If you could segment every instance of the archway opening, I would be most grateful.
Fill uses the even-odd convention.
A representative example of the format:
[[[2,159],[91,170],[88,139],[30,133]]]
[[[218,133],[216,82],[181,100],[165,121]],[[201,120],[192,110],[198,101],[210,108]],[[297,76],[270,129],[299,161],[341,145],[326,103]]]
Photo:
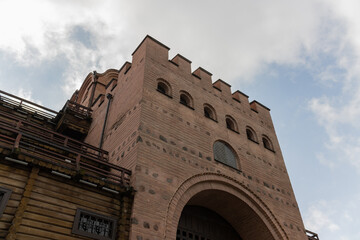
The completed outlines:
[[[204,207],[188,205],[184,207],[177,229],[176,240],[222,240],[226,239],[233,240],[242,240],[238,234],[228,222],[218,214],[211,210]]]
[[[183,209],[179,220],[176,237],[177,240],[220,240],[224,239],[243,240],[256,240],[260,239],[275,240],[271,232],[263,221],[261,216],[244,201],[230,193],[224,191],[211,189],[202,191],[193,196],[187,203]]]

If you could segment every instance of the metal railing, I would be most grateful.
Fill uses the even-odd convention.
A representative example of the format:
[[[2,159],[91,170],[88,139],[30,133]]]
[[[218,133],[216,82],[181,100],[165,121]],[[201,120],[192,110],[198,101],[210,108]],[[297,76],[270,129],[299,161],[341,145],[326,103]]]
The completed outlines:
[[[59,113],[55,111],[42,106],[22,98],[16,96],[6,92],[0,90],[0,103],[5,106],[11,108],[21,110],[32,113],[36,115],[50,119],[56,118],[55,117]]]
[[[80,141],[75,140],[66,136],[50,130],[36,124],[22,120],[12,114],[0,112],[0,146],[20,153],[38,160],[67,168],[72,170],[76,170],[80,174],[86,175],[94,177],[117,184],[129,186],[130,182],[131,171],[108,162],[108,152]]]
[[[319,240],[318,234],[308,230],[305,230],[306,234],[308,238],[308,240]]]

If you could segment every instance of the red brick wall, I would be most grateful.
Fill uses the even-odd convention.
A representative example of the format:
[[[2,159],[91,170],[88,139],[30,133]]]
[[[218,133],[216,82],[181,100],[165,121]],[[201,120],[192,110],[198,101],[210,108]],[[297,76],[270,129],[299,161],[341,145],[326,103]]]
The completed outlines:
[[[249,104],[247,96],[239,92],[231,93],[230,86],[221,81],[211,84],[211,74],[200,68],[190,73],[190,61],[178,55],[172,61],[168,60],[168,48],[150,37],[146,37],[134,53],[130,70],[125,74],[125,67],[119,73],[117,87],[110,93],[114,96],[110,108],[104,142],[104,148],[109,151],[111,161],[133,170],[133,185],[137,191],[133,208],[133,221],[130,239],[173,239],[181,209],[186,203],[185,199],[189,200],[193,194],[199,193],[192,189],[191,185],[186,189],[180,188],[191,179],[202,179],[204,175],[209,182],[201,182],[204,189],[230,191],[227,186],[237,190],[233,192],[244,198],[240,202],[249,201],[251,211],[269,228],[275,239],[306,239],[304,228],[284,162],[269,111],[267,108],[256,102]],[[238,157],[238,170],[214,161],[212,147],[215,140],[222,140],[231,145]],[[94,121],[87,139],[90,144],[98,145],[105,114],[107,98],[102,105],[94,108]],[[166,80],[172,87],[172,99],[156,90],[157,82],[160,78]],[[181,90],[188,92],[194,100],[194,110],[179,103],[179,94]],[[216,110],[217,122],[204,117],[203,104],[209,104]],[[237,123],[238,133],[226,128],[225,115],[231,116]],[[256,132],[259,143],[255,143],[247,139],[246,131],[248,125]],[[274,147],[274,152],[264,148],[261,139],[263,134],[269,137]],[[255,227],[247,233],[251,239],[251,231],[256,231]],[[222,216],[230,222],[230,216]],[[234,203],[228,199],[229,204]],[[208,184],[212,182],[219,184]],[[199,184],[194,180],[194,184]]]

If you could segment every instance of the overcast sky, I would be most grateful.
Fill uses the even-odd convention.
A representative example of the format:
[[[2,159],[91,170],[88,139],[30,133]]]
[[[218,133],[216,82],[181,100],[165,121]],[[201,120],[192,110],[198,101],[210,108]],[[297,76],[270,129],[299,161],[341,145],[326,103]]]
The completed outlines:
[[[200,66],[212,73],[214,81],[220,78],[231,84],[233,91],[240,90],[270,108],[275,127],[306,228],[320,234],[320,238],[329,240],[360,239],[360,38],[360,0],[306,0],[290,1],[286,0],[182,1],[93,1],[87,0],[33,1],[0,0],[0,89],[26,98],[59,111],[75,89],[79,87],[88,73],[95,70],[101,73],[109,68],[120,68],[125,61],[131,61],[131,54],[144,37],[148,34],[170,47],[170,58],[179,53],[192,61],[192,70]]]

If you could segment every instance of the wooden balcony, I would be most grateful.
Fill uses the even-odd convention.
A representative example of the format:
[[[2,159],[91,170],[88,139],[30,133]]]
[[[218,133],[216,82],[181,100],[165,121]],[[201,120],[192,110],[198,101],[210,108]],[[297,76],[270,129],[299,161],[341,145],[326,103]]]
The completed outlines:
[[[58,112],[44,107],[35,103],[0,90],[0,110],[4,112],[10,113],[24,120],[27,120],[31,122],[43,125],[45,127],[52,128],[56,125],[54,121],[58,113]]]
[[[56,126],[55,130],[58,132],[79,140],[83,140],[88,133],[91,123],[91,115],[92,111],[91,109],[74,102],[68,100],[62,109],[55,118]]]
[[[7,160],[20,163],[24,165],[37,165],[66,175],[74,179],[80,179],[97,184],[105,184],[126,186],[130,186],[130,181],[131,171],[108,162],[108,152],[93,146],[58,133],[42,126],[22,119],[15,114],[0,111],[0,160]]]

